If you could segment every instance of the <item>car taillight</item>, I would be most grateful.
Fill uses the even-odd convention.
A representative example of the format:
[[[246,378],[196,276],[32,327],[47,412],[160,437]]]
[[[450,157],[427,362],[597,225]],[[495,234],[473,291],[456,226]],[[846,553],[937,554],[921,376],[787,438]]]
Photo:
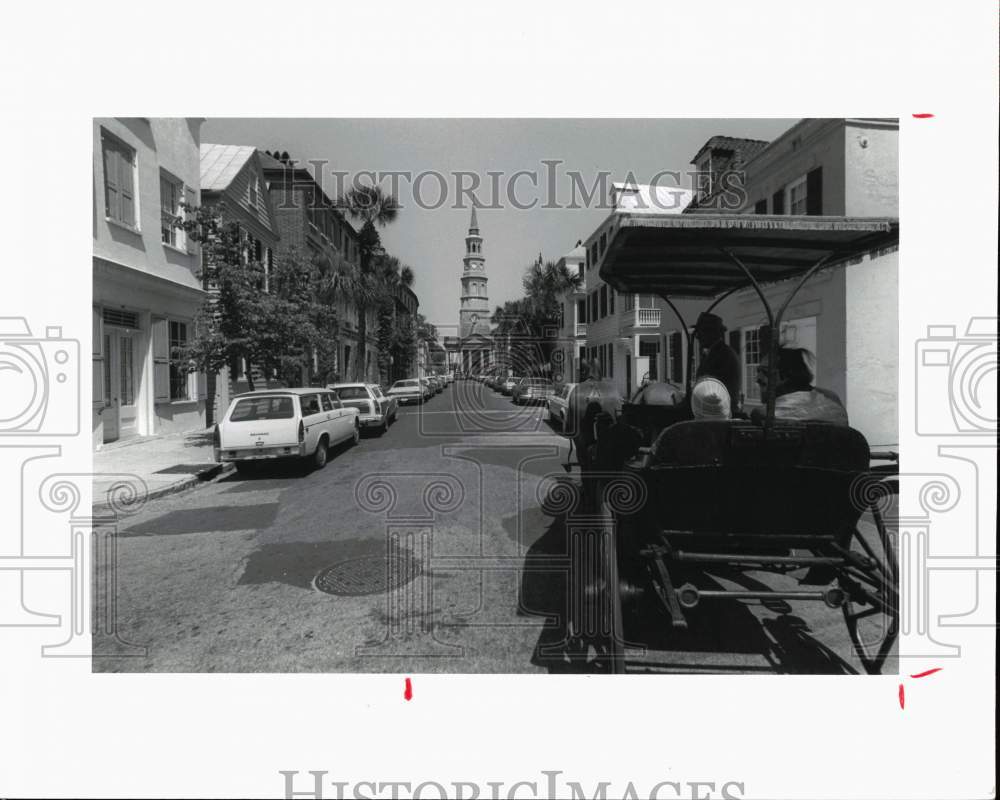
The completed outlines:
[[[305,440],[305,433],[304,424],[301,420],[298,427],[298,442],[302,444]]]

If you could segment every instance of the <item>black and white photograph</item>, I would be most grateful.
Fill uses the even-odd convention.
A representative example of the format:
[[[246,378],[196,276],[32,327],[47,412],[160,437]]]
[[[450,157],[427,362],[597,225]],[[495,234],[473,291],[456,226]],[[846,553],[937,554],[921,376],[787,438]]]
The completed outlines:
[[[10,9],[0,30],[4,242],[0,313],[0,798],[252,798],[385,800],[964,800],[996,797],[996,591],[998,304],[999,6],[863,0],[600,4],[576,1],[322,3],[317,0],[64,4],[43,1]]]
[[[892,528],[898,491],[898,119],[883,118],[773,120],[507,119],[324,120],[94,119],[93,438],[98,472],[93,501],[131,511],[117,530],[116,557],[95,579],[113,629],[94,641],[97,671],[638,672],[878,674],[897,671],[898,589]],[[116,477],[124,472],[143,478],[136,490]]]

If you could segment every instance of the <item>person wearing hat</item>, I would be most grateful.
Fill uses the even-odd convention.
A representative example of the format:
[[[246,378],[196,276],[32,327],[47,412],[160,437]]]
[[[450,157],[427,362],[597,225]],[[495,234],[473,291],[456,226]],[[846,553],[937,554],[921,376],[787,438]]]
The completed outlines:
[[[731,407],[729,391],[723,382],[713,377],[706,376],[699,379],[692,388],[691,409],[695,419],[716,419],[727,420],[731,418]]]
[[[712,313],[704,312],[698,318],[695,328],[695,337],[701,350],[701,357],[695,378],[713,377],[724,384],[729,393],[729,409],[736,409],[740,406],[741,368],[739,356],[725,340],[726,328],[721,318]]]

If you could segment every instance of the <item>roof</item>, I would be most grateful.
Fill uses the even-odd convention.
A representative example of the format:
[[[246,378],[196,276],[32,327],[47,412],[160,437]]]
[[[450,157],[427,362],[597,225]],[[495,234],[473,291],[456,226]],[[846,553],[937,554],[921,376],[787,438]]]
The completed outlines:
[[[200,147],[200,183],[202,191],[222,191],[228,187],[257,149],[252,146],[229,145],[202,143]]]
[[[693,196],[691,191],[675,186],[652,184],[612,183],[612,189],[615,211],[640,211],[657,214],[679,214],[688,206]]]
[[[234,396],[234,399],[259,396],[281,396],[291,394],[300,395],[318,392],[319,391],[327,391],[326,387],[288,387],[286,388],[277,388],[261,389],[250,392],[241,393]]]
[[[710,298],[751,284],[732,256],[743,262],[758,283],[772,283],[804,274],[823,258],[830,265],[875,249],[898,244],[898,220],[893,218],[862,218],[819,216],[704,214],[662,215],[633,212],[618,212],[617,231],[600,266],[600,278],[621,292]]]
[[[563,260],[574,259],[585,260],[587,252],[586,248],[582,244],[577,246],[561,257]]]
[[[689,163],[696,163],[706,149],[719,150],[740,151],[745,162],[769,145],[769,141],[717,135],[712,137],[703,145]]]

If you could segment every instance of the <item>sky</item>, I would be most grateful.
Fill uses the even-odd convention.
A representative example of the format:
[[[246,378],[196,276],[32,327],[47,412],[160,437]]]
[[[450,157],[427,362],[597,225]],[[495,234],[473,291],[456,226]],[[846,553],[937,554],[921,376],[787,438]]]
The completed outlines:
[[[521,280],[524,269],[538,258],[555,261],[592,233],[610,213],[595,200],[586,205],[579,190],[573,207],[574,172],[580,176],[577,186],[590,192],[601,172],[609,173],[608,183],[632,177],[639,183],[675,184],[671,176],[655,178],[665,172],[681,172],[679,186],[690,188],[690,160],[713,134],[772,140],[797,122],[791,119],[291,119],[208,119],[202,127],[202,142],[256,146],[262,150],[285,150],[296,162],[324,161],[324,188],[332,198],[339,187],[367,178],[362,171],[382,173],[381,187],[391,189],[390,171],[407,173],[396,179],[401,208],[396,220],[380,232],[385,249],[413,268],[421,313],[445,335],[452,335],[457,325],[464,240],[469,225],[471,197],[457,190],[480,182],[474,193],[489,285],[490,309],[522,295]],[[537,188],[529,175],[515,176],[522,169],[534,174]]]

